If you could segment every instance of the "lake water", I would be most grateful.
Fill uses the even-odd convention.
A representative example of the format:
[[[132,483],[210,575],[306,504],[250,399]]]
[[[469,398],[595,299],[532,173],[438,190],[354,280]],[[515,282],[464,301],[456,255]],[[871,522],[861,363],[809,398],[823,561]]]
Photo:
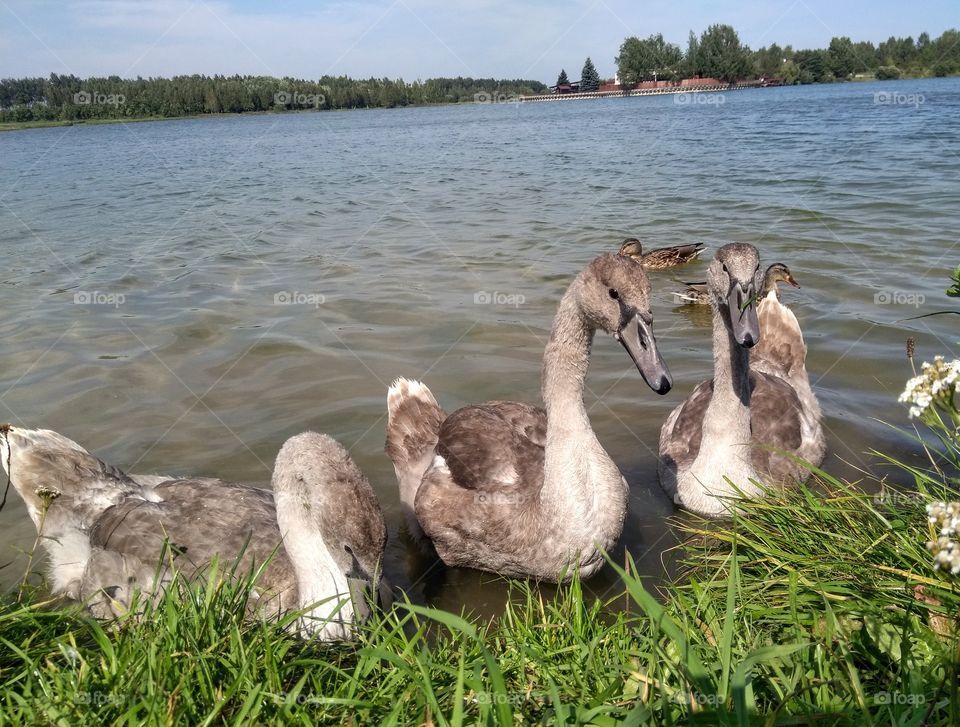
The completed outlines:
[[[908,441],[886,424],[907,425],[905,409],[895,401],[910,373],[903,339],[916,336],[918,358],[956,354],[956,323],[952,316],[903,321],[911,316],[956,305],[943,295],[950,269],[960,261],[960,79],[747,90],[703,97],[649,97],[525,105],[500,104],[412,109],[254,116],[47,129],[0,134],[0,308],[0,420],[56,429],[130,471],[217,476],[267,484],[274,454],[287,436],[306,429],[326,431],[348,447],[379,493],[390,531],[385,573],[417,599],[455,610],[497,611],[505,585],[491,575],[445,568],[419,555],[404,535],[392,465],[383,452],[386,388],[399,375],[423,378],[447,409],[498,397],[539,402],[540,359],[555,307],[568,282],[590,259],[634,235],[653,247],[702,240],[711,249],[732,240],[755,243],[766,262],[786,262],[804,288],[783,293],[802,323],[810,352],[807,364],[825,412],[830,449],[827,470],[856,480],[862,467],[882,472],[867,451],[874,448],[915,459]],[[655,450],[664,417],[711,371],[709,314],[672,303],[677,281],[703,279],[706,261],[653,275],[655,330],[676,387],[662,398],[648,390],[621,347],[604,335],[595,344],[585,401],[600,440],[623,470],[633,494],[617,559],[627,547],[650,577],[662,577],[677,538],[670,519],[680,516],[657,484]],[[0,565],[0,587],[17,581],[35,532],[14,492],[0,516]],[[608,568],[588,583],[599,596],[617,584]]]

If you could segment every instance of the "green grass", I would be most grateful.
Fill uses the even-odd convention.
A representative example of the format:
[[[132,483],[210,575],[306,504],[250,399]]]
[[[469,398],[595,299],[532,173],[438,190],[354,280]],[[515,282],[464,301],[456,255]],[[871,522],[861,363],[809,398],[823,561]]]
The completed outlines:
[[[874,497],[824,476],[823,481],[774,500],[746,503],[734,521],[688,525],[684,576],[655,596],[643,588],[629,562],[621,574],[624,591],[606,604],[586,600],[576,579],[547,600],[534,585],[516,581],[504,614],[491,624],[402,601],[362,628],[359,640],[349,644],[304,643],[277,626],[243,618],[248,584],[212,579],[203,585],[171,590],[141,618],[100,625],[76,610],[7,602],[0,614],[0,722],[67,725],[92,724],[516,724],[520,723],[765,725],[784,724],[919,725],[960,724],[957,620],[960,596],[956,581],[932,571],[924,543],[930,536],[923,508],[925,498],[941,499],[945,492]]]

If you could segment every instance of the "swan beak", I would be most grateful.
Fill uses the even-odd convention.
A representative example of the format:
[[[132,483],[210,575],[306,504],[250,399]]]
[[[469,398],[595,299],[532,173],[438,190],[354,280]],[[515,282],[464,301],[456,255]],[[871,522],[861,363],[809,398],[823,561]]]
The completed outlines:
[[[651,324],[644,321],[639,313],[635,313],[621,327],[614,336],[625,348],[640,372],[644,380],[652,390],[661,395],[665,394],[672,388],[672,378],[658,350]]]
[[[348,577],[347,580],[354,611],[356,621],[361,622],[366,621],[371,615],[371,604],[375,594],[371,583],[365,579],[359,578]]]
[[[756,297],[754,284],[750,283],[745,288],[741,282],[736,282],[731,286],[727,299],[732,328],[734,337],[738,344],[746,348],[751,348],[759,342],[760,336],[759,323],[756,308]]]

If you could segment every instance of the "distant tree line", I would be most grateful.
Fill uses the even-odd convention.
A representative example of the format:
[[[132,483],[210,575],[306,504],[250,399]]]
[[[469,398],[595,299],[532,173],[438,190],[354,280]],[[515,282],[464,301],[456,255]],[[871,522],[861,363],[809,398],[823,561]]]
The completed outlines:
[[[82,79],[72,75],[52,74],[46,78],[0,79],[0,121],[64,121],[90,119],[168,117],[218,113],[234,113],[307,109],[391,108],[401,106],[469,102],[512,95],[542,93],[548,88],[540,81],[458,78],[439,78],[410,82],[383,78],[359,79],[325,76],[316,81],[256,76],[180,76],[171,78],[123,79],[117,76]]]
[[[656,33],[644,39],[630,37],[625,39],[615,60],[621,82],[630,86],[646,80],[677,80],[696,76],[715,78],[727,82],[749,78],[778,77],[788,84],[829,82],[847,80],[857,74],[871,74],[879,79],[898,78],[902,76],[944,76],[960,73],[960,31],[951,28],[932,40],[926,31],[917,37],[891,38],[876,45],[869,41],[854,42],[847,36],[832,38],[828,48],[795,50],[789,45],[782,47],[774,43],[754,51],[741,42],[735,29],[728,25],[719,24],[708,27],[699,37],[691,30],[685,52]]]

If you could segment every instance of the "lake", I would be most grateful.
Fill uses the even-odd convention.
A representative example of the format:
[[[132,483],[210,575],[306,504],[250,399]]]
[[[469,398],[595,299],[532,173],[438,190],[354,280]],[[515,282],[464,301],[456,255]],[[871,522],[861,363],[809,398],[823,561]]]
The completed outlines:
[[[802,324],[809,349],[807,366],[824,411],[830,450],[825,469],[854,480],[866,469],[884,476],[871,448],[920,463],[915,447],[893,427],[908,427],[906,409],[895,401],[910,373],[903,342],[914,335],[919,360],[958,353],[955,318],[904,319],[957,305],[944,296],[960,229],[960,78],[746,90],[699,97],[641,97],[557,103],[464,105],[429,108],[251,116],[41,129],[0,134],[0,239],[5,258],[0,278],[0,420],[58,430],[129,471],[215,476],[267,485],[274,456],[285,438],[306,428],[327,432],[347,446],[378,492],[390,530],[385,574],[417,600],[449,609],[496,613],[506,588],[494,575],[445,568],[420,554],[404,535],[393,468],[383,452],[386,388],[396,376],[423,378],[447,410],[496,397],[538,402],[541,356],[556,305],[569,280],[593,257],[636,235],[650,247],[702,240],[709,248],[704,261],[653,274],[655,333],[676,385],[665,398],[650,392],[620,346],[604,335],[596,339],[585,399],[595,431],[631,485],[630,507],[617,559],[628,549],[651,579],[668,573],[680,514],[658,487],[655,455],[661,425],[668,413],[712,370],[709,312],[672,302],[680,281],[702,280],[712,251],[729,240],[754,243],[765,262],[784,261],[803,287],[782,292]],[[36,532],[12,489],[0,522],[0,582],[5,590],[18,580]],[[608,567],[588,583],[596,595],[613,594],[618,582]]]

